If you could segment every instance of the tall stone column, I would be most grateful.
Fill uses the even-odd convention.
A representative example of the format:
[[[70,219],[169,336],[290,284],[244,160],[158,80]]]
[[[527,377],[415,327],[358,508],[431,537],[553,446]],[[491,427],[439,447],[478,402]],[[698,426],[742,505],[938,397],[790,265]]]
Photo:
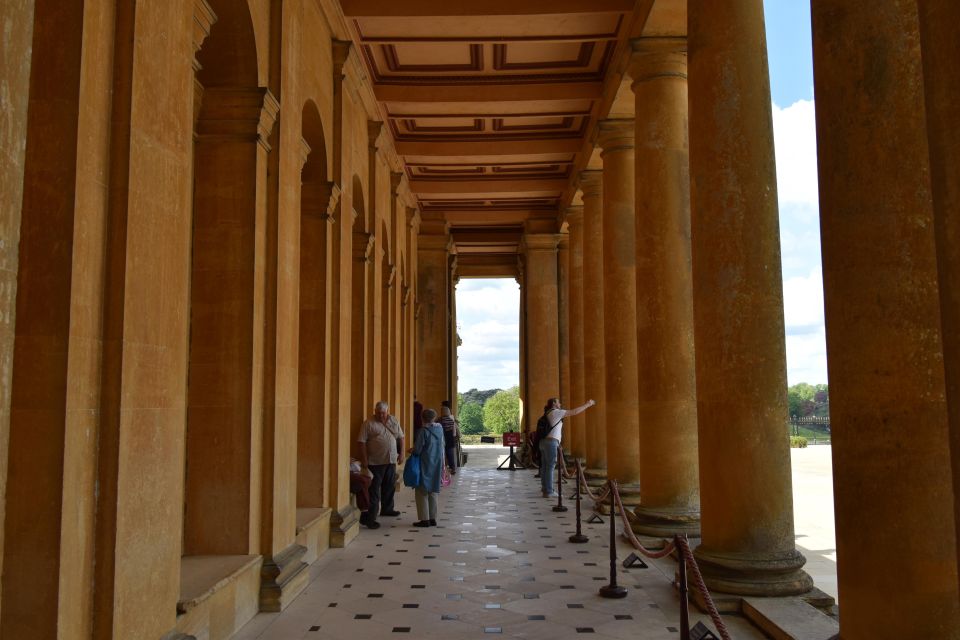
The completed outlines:
[[[583,404],[586,399],[584,395],[584,360],[583,345],[584,341],[583,320],[584,257],[583,252],[583,206],[568,208],[567,214],[570,248],[569,263],[570,267],[568,304],[569,308],[568,330],[569,334],[570,394],[569,405],[574,407]],[[586,413],[569,419],[572,433],[572,452],[575,457],[583,459],[586,455],[586,435],[585,422]]]
[[[806,559],[795,549],[789,443],[785,435],[787,386],[775,162],[762,0],[746,0],[735,4],[695,0],[688,2],[689,55],[691,219],[695,337],[702,509],[702,543],[696,553],[709,588],[731,594],[782,595],[805,592],[813,582],[801,569]]]
[[[558,296],[557,257],[558,233],[528,233],[523,236],[523,249],[525,253],[524,285],[526,290],[525,303],[526,353],[536,357],[536,365],[526,367],[528,385],[526,390],[525,405],[530,424],[534,425],[548,399],[557,396],[559,391],[558,322]]]
[[[458,376],[457,369],[457,349],[459,345],[459,336],[457,331],[456,310],[456,286],[458,282],[456,248],[451,248],[448,298],[449,302],[449,334],[450,339],[449,354],[449,379],[445,399],[450,401],[454,414],[457,415],[457,405],[456,401]],[[440,410],[438,405],[436,411]]]
[[[635,99],[636,146],[636,193],[637,329],[639,394],[637,408],[640,417],[640,483],[643,488],[642,504],[635,511],[641,520],[632,527],[638,532],[659,536],[699,533],[699,489],[689,197],[689,151],[687,131],[687,59],[685,38],[643,38],[634,41],[630,72]]]
[[[425,408],[438,408],[447,395],[449,382],[448,364],[450,343],[448,318],[449,274],[448,264],[451,240],[446,223],[440,215],[424,214],[418,241],[418,262],[417,283],[420,305],[416,326],[417,338],[416,343],[417,361],[424,364],[418,370],[418,398]]]
[[[634,164],[634,123],[631,118],[601,121],[598,139],[603,163],[602,227],[603,245],[603,310],[605,377],[605,392],[608,478],[617,480],[624,503],[636,505],[639,501],[639,414],[637,410],[636,279]]]
[[[916,3],[869,4],[816,0],[812,6],[825,310],[833,440],[833,468],[839,589],[844,612],[840,622],[842,637],[957,637],[958,595],[948,404],[957,400],[946,392],[944,347],[952,310],[943,315],[940,304],[949,303],[952,277],[949,252],[941,256],[949,273],[938,272],[938,247],[951,251],[938,215],[949,212],[943,147],[952,137],[936,138],[943,126],[940,82],[957,83],[937,73],[944,61],[937,56],[955,51],[955,25],[948,22],[951,11],[924,16],[924,24],[943,23],[946,49],[922,49]],[[907,563],[890,568],[887,560],[908,539]],[[924,106],[930,114],[930,147]],[[924,84],[924,64],[932,74]]]
[[[569,285],[570,277],[569,254],[569,237],[568,233],[559,234],[557,267],[558,281],[558,327],[559,395],[565,406],[575,407],[571,399],[569,337]],[[563,447],[565,451],[570,452],[572,448],[573,439],[573,427],[572,422],[568,425],[569,431],[563,439]]]
[[[944,363],[952,459],[955,529],[960,532],[960,130],[955,126],[960,117],[960,76],[954,72],[953,66],[960,52],[960,41],[955,36],[960,14],[960,4],[946,0],[919,0],[920,27],[931,172],[938,264],[942,336],[944,344]],[[956,535],[958,560],[960,558],[960,535]]]
[[[602,214],[603,172],[598,170],[582,171],[580,176],[583,204],[583,279],[582,308],[583,326],[584,394],[587,399],[595,399],[598,404],[583,414],[586,437],[586,475],[596,480],[605,479],[607,474],[607,455],[605,383],[603,262],[603,237]]]

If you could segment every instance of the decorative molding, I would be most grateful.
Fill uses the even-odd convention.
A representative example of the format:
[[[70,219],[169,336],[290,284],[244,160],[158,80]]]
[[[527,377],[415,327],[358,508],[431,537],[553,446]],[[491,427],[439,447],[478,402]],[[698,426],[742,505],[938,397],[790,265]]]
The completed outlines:
[[[603,170],[595,169],[597,170],[585,170],[580,172],[579,179],[579,187],[582,192],[584,197],[597,196],[602,195],[603,175]]]
[[[378,148],[379,142],[379,138],[383,128],[383,121],[371,120],[367,122],[368,140],[368,147],[374,151]]]
[[[493,44],[493,69],[498,70],[526,70],[572,68],[582,68],[590,64],[596,44],[592,41],[581,42],[577,57],[572,60],[547,60],[536,62],[513,63],[507,62],[507,44],[503,43]],[[612,46],[609,41],[607,47]]]
[[[202,67],[197,59],[196,55],[200,50],[205,39],[209,36],[212,26],[218,19],[215,13],[206,0],[194,0],[193,26],[192,41],[194,49],[194,55],[192,63],[195,72],[200,71]]]
[[[469,44],[469,62],[461,64],[418,64],[404,65],[399,62],[395,43],[378,45],[387,68],[391,72],[395,73],[414,72],[432,72],[441,73],[471,71],[478,72],[483,70],[483,44]],[[374,56],[370,46],[365,44],[363,48],[368,60],[374,60]]]
[[[635,123],[633,118],[618,118],[614,119],[607,119],[599,121],[598,126],[597,144],[602,148],[601,157],[607,153],[631,150],[635,147]]]
[[[312,149],[309,144],[305,139],[301,137],[299,142],[300,142],[298,149],[299,153],[298,160],[299,158],[299,170],[303,171],[302,170],[306,163],[309,155]]]
[[[631,85],[635,92],[637,84],[659,78],[666,78],[687,79],[687,39],[683,37],[645,37],[634,39],[630,41],[632,52],[628,67],[628,74],[633,81]]]

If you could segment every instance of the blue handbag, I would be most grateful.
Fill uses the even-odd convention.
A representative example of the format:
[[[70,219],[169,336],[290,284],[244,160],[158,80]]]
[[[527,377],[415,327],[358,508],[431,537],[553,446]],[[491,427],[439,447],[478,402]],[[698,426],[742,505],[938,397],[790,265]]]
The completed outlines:
[[[409,454],[403,472],[403,481],[405,486],[412,488],[416,488],[420,486],[421,477],[420,458],[419,454]]]

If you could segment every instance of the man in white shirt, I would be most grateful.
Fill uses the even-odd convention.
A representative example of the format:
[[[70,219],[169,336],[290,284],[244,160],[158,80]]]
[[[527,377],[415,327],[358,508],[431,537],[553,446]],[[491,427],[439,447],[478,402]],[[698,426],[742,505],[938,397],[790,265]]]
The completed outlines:
[[[376,402],[374,415],[363,423],[358,436],[360,459],[363,468],[371,471],[372,477],[369,489],[370,505],[368,510],[361,518],[361,523],[371,529],[379,528],[378,515],[389,516],[400,516],[394,505],[396,474],[396,465],[403,462],[403,431],[394,417],[390,415],[388,404],[384,401]]]

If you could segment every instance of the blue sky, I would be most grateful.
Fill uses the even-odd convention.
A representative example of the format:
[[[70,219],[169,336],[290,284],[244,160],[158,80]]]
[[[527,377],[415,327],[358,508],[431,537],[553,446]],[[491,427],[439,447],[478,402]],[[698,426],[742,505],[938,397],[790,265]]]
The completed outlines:
[[[777,162],[788,374],[789,384],[827,382],[820,258],[811,36],[809,0],[765,0],[769,61]],[[457,290],[457,316],[462,345],[459,350],[459,390],[505,388],[517,384],[519,379],[519,288],[514,280],[482,280],[462,279]]]

